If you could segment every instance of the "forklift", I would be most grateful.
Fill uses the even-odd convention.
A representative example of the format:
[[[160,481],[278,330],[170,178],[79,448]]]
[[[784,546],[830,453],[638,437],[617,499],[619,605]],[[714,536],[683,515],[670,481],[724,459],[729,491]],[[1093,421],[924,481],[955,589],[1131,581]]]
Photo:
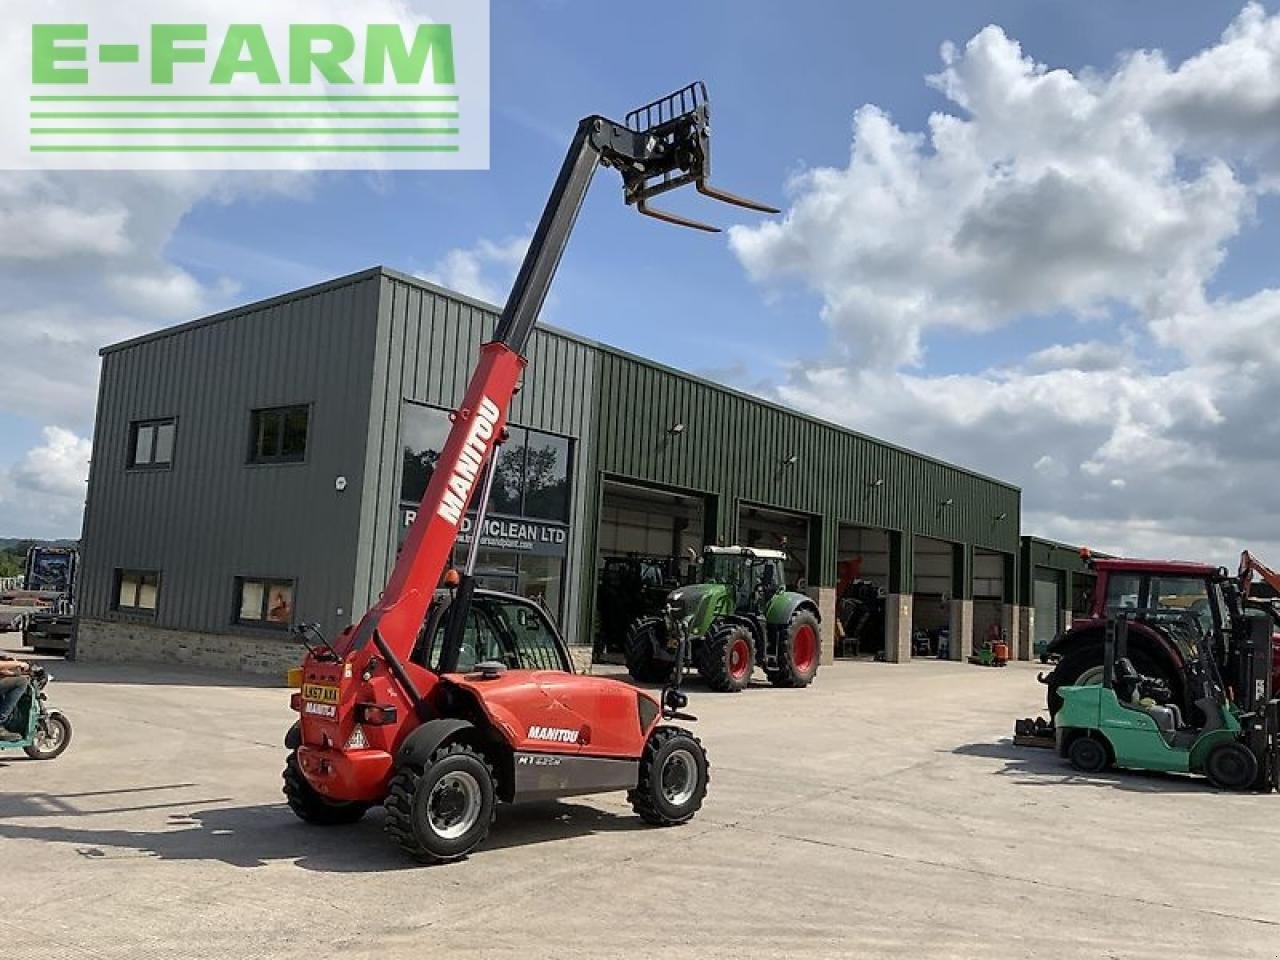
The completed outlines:
[[[463,573],[446,569],[464,518],[475,501],[475,530],[482,528],[512,399],[527,362],[524,354],[593,175],[603,165],[621,174],[624,202],[651,218],[715,233],[716,227],[648,206],[651,198],[688,184],[705,196],[768,214],[779,210],[729,194],[710,185],[710,104],[700,82],[632,111],[622,122],[589,115],[579,125],[491,340],[485,344],[387,585],[371,609],[330,643],[310,624],[297,634],[309,646],[290,701],[300,718],[285,737],[284,794],[297,817],[316,826],[354,823],[372,806],[383,805],[388,837],[417,860],[433,862],[463,858],[485,840],[497,804],[626,790],[634,812],[651,825],[671,826],[691,820],[703,801],[709,779],[706,753],[691,732],[666,721],[693,720],[679,686],[687,651],[683,645],[660,697],[614,679],[573,675],[557,631],[539,606],[525,598],[477,588],[475,572],[480,537],[472,538]],[[442,583],[449,594],[447,608],[436,600]]]
[[[1172,699],[1166,680],[1141,675],[1128,656],[1128,635],[1131,622],[1145,611],[1125,610],[1107,621],[1102,685],[1061,687],[1063,705],[1054,717],[1057,752],[1083,773],[1098,773],[1112,765],[1126,769],[1204,775],[1219,790],[1280,790],[1280,715],[1272,678],[1271,618],[1260,611],[1248,610],[1227,628],[1235,635],[1221,671],[1211,643],[1193,614],[1161,624],[1163,630],[1183,651],[1186,689],[1191,690],[1194,707],[1187,716]]]

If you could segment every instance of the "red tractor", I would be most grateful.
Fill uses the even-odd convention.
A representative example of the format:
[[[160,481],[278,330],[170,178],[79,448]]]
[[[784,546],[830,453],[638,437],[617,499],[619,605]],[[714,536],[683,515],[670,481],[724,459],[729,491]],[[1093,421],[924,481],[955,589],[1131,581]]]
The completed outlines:
[[[1126,559],[1090,559],[1097,578],[1089,611],[1050,643],[1045,654],[1058,657],[1054,670],[1043,679],[1048,686],[1048,709],[1054,716],[1063,703],[1057,688],[1102,683],[1107,620],[1127,611],[1133,612],[1128,631],[1129,658],[1140,675],[1165,682],[1171,698],[1189,717],[1196,706],[1185,681],[1188,660],[1175,638],[1178,633],[1161,627],[1175,621],[1194,623],[1200,634],[1208,639],[1217,662],[1226,666],[1233,656],[1231,625],[1239,620],[1246,609],[1264,610],[1280,630],[1280,602],[1251,595],[1255,574],[1280,594],[1280,576],[1245,552],[1238,573],[1232,577],[1225,568],[1196,563]],[[1273,638],[1273,681],[1280,690],[1280,634]]]
[[[710,186],[710,129],[705,87],[697,83],[630,113],[622,124],[596,115],[581,121],[491,341],[486,343],[384,593],[369,611],[330,644],[311,626],[296,631],[308,649],[292,704],[301,717],[286,737],[285,795],[301,819],[314,824],[350,823],[381,803],[388,835],[410,854],[427,862],[462,858],[486,838],[497,803],[627,790],[633,809],[650,824],[686,823],[701,806],[708,782],[706,755],[696,737],[665,720],[693,718],[681,713],[688,700],[679,689],[685,650],[660,698],[616,680],[574,675],[557,632],[537,606],[519,597],[477,589],[473,576],[480,538],[472,538],[464,574],[445,575],[461,522],[474,500],[481,529],[500,445],[505,439],[509,404],[526,364],[524,352],[593,174],[600,165],[615,168],[622,176],[625,202],[658,219],[713,232],[716,228],[646,206],[651,197],[689,183],[710,197],[764,212],[779,212]]]

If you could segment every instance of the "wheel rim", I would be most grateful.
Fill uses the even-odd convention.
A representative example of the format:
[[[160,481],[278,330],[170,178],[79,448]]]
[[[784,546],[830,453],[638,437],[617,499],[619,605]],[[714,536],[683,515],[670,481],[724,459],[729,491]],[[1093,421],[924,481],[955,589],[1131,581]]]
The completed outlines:
[[[815,631],[809,624],[803,624],[797,631],[793,640],[793,661],[795,669],[804,674],[813,668],[816,659],[817,643]]]
[[[1072,682],[1071,686],[1081,686],[1102,685],[1104,674],[1104,667],[1099,665],[1085,670]]]
[[[674,806],[679,807],[689,802],[697,788],[697,763],[692,754],[686,749],[678,749],[671,752],[664,761],[660,774],[661,790],[666,801]]]
[[[64,733],[62,725],[56,722],[40,723],[33,738],[33,745],[40,753],[47,753],[56,750],[62,743],[64,739]]]
[[[1091,770],[1101,767],[1105,760],[1105,754],[1100,744],[1095,741],[1088,739],[1080,741],[1081,745],[1076,748],[1076,754],[1077,762],[1083,767]]]
[[[752,664],[750,646],[744,638],[738,638],[731,644],[729,654],[729,671],[734,680],[740,680],[750,672]]]
[[[482,803],[482,792],[479,783],[474,776],[464,771],[452,771],[441,777],[432,788],[427,804],[428,821],[433,832],[442,839],[451,840],[465,835],[476,823]]]

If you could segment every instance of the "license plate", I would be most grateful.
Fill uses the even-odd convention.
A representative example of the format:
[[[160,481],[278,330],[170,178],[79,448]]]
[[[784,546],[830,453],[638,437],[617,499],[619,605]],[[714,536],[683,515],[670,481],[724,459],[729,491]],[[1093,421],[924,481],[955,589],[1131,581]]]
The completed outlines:
[[[339,700],[339,688],[334,686],[307,683],[302,686],[302,697],[306,701],[328,704],[337,704]]]

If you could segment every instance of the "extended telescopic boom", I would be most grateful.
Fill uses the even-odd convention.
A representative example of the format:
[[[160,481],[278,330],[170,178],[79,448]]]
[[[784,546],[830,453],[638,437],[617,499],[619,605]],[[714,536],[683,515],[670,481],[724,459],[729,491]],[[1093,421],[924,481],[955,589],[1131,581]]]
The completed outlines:
[[[382,596],[351,633],[336,645],[342,654],[374,640],[394,666],[410,654],[434,592],[446,569],[459,529],[479,485],[485,487],[498,444],[503,442],[510,403],[525,365],[524,353],[595,171],[601,164],[620,171],[625,201],[649,217],[714,233],[718,228],[647,206],[652,196],[692,183],[704,195],[756,211],[776,213],[777,209],[729,194],[710,186],[709,107],[704,86],[698,82],[628,114],[625,124],[594,115],[581,120],[492,338],[482,346],[478,365],[462,400],[416,516]],[[474,584],[469,568],[462,578],[452,606],[439,671],[451,672],[456,664]],[[480,539],[486,502],[479,502],[473,536]]]

